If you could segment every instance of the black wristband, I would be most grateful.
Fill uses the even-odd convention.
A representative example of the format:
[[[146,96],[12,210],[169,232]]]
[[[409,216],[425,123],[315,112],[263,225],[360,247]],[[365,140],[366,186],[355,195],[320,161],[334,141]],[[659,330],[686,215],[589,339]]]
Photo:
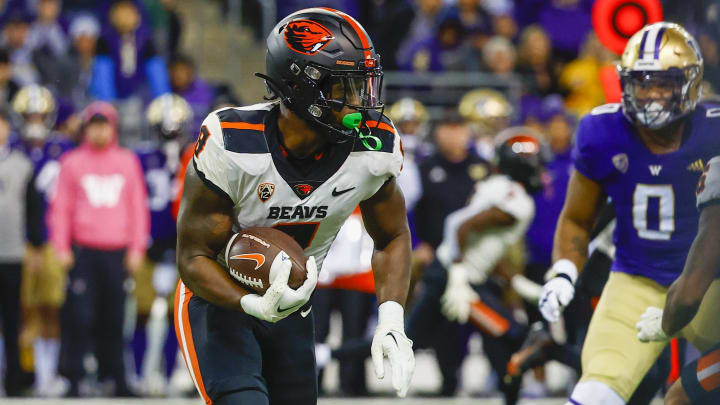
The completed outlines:
[[[558,273],[556,276],[556,277],[563,278],[567,280],[572,284],[573,284],[572,280],[571,280],[570,276],[564,273]]]

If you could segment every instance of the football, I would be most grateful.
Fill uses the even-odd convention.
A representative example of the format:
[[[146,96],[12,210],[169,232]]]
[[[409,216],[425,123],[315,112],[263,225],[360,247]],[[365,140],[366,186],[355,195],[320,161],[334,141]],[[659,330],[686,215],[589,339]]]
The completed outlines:
[[[273,261],[280,251],[284,251],[292,259],[292,266],[288,284],[291,288],[296,289],[301,286],[308,276],[305,266],[307,259],[303,250],[297,242],[292,237],[277,229],[265,227],[255,227],[242,230],[231,238],[225,250],[225,257],[229,274],[237,283],[254,292],[263,295],[272,282],[275,275],[269,274]]]

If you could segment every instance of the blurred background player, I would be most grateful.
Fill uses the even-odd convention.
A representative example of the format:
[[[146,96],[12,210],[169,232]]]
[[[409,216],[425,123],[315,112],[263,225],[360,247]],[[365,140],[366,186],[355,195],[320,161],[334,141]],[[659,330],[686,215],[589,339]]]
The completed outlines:
[[[541,176],[544,162],[548,160],[547,147],[543,145],[541,136],[528,128],[512,127],[499,133],[496,138],[495,160],[497,164],[497,173],[492,174],[477,185],[467,205],[449,215],[445,222],[443,241],[437,251],[438,262],[447,270],[447,279],[441,299],[442,313],[449,319],[463,324],[471,320],[483,333],[483,345],[493,368],[499,377],[504,376],[506,366],[513,352],[519,348],[526,335],[526,325],[515,320],[512,311],[503,302],[502,293],[490,283],[485,283],[489,275],[516,244],[520,243],[535,213],[535,208],[531,195],[542,188]],[[519,397],[519,385],[511,386],[503,379],[498,382],[506,404],[515,404]]]
[[[180,164],[181,153],[191,140],[193,113],[189,105],[181,96],[168,93],[157,98],[151,102],[146,111],[149,139],[137,145],[135,150],[144,172],[150,212],[150,243],[145,261],[138,272],[134,273],[134,294],[137,305],[137,319],[133,340],[135,371],[142,378],[143,389],[155,395],[162,395],[167,388],[166,380],[174,368],[177,351],[177,342],[168,325],[169,306],[168,301],[177,281],[177,267],[175,263],[176,225],[170,208],[177,192],[175,177]]]
[[[27,317],[23,333],[23,344],[32,344],[35,374],[35,389],[38,396],[59,396],[65,389],[65,384],[57,376],[57,369],[60,346],[60,310],[65,298],[65,275],[58,261],[54,251],[48,243],[49,233],[46,217],[46,212],[53,197],[60,167],[59,160],[62,155],[73,148],[72,142],[53,130],[57,114],[56,102],[50,91],[43,86],[31,85],[20,89],[13,100],[12,105],[15,121],[20,137],[16,141],[15,147],[24,152],[33,163],[34,173],[30,189],[37,214],[32,217],[29,226],[27,254],[24,263],[24,273],[22,289],[23,306]]]
[[[513,113],[513,107],[502,93],[491,89],[475,89],[465,94],[460,100],[458,107],[459,114],[466,121],[473,132],[476,150],[479,155],[488,160],[493,158],[495,151],[495,146],[494,139],[497,134],[508,127]]]
[[[84,358],[89,351],[94,351],[98,366],[98,381],[105,383],[105,391],[112,395],[127,396],[132,394],[127,384],[123,359],[124,343],[123,331],[127,277],[142,267],[149,236],[149,219],[147,195],[141,166],[134,153],[117,145],[117,113],[112,105],[104,102],[93,102],[83,112],[83,144],[62,159],[56,193],[52,201],[50,213],[51,238],[58,255],[58,261],[68,273],[67,296],[62,315],[62,372],[70,381],[69,397],[80,396],[80,382],[85,375]]]
[[[21,301],[20,297],[23,259],[25,252],[26,230],[31,216],[42,215],[42,212],[33,212],[31,208],[34,204],[28,201],[31,195],[33,168],[31,161],[20,151],[10,149],[9,141],[11,129],[10,124],[5,116],[0,116],[0,221],[3,230],[0,234],[0,322],[2,329],[4,355],[5,362],[0,361],[0,368],[4,368],[4,390],[7,396],[20,396],[23,385],[19,354],[19,334],[21,314]]]
[[[699,104],[702,58],[695,40],[679,24],[657,23],[645,27],[628,40],[619,68],[623,93],[623,104],[609,104],[596,108],[580,122],[575,147],[575,169],[569,182],[567,199],[558,223],[553,254],[555,277],[544,285],[540,303],[541,314],[550,322],[557,321],[563,308],[572,300],[578,270],[585,262],[591,228],[607,195],[613,199],[617,217],[614,238],[616,250],[610,276],[592,318],[583,349],[582,362],[583,376],[574,389],[569,403],[620,405],[626,403],[665,345],[661,343],[644,345],[635,338],[634,324],[646,307],[661,304],[668,285],[675,279],[686,258],[689,246],[697,230],[697,216],[690,179],[699,178],[700,172],[693,163],[708,161],[720,146],[718,139],[712,135],[713,118],[707,106]]]

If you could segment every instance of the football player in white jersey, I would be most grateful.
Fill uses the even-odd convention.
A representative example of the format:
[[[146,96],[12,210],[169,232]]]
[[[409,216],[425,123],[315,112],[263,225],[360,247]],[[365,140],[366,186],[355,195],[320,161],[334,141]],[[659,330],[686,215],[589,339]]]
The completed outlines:
[[[519,348],[527,334],[527,327],[515,320],[510,309],[505,306],[493,290],[484,284],[488,276],[509,253],[511,248],[522,242],[527,229],[535,214],[534,202],[530,194],[542,189],[541,176],[543,162],[547,160],[547,149],[541,141],[541,136],[529,128],[513,127],[500,132],[496,137],[495,158],[500,172],[490,176],[477,184],[467,206],[450,214],[445,221],[443,241],[437,251],[437,259],[447,271],[447,282],[440,300],[443,314],[450,320],[465,323],[470,319],[483,333],[483,345],[492,367],[499,376],[504,376],[507,365],[514,351]],[[520,386],[517,382],[512,384],[502,379],[498,386],[505,398],[505,404],[509,405],[517,403]],[[410,327],[411,337],[415,330]]]
[[[317,271],[340,227],[359,204],[365,225],[375,244],[372,265],[375,278],[379,320],[373,341],[372,356],[378,378],[385,375],[384,356],[389,358],[393,386],[400,397],[406,395],[414,368],[412,343],[404,333],[404,309],[409,283],[410,239],[403,196],[395,181],[402,165],[402,151],[392,123],[378,111],[382,106],[379,96],[382,74],[379,58],[365,30],[349,15],[326,7],[301,10],[280,21],[267,38],[266,74],[257,74],[265,80],[274,101],[241,108],[226,108],[211,113],[203,122],[193,160],[187,171],[178,222],[178,261],[181,281],[178,285],[175,308],[176,333],[192,378],[206,403],[224,404],[315,404],[317,400],[312,313],[309,300],[317,280]],[[280,274],[262,297],[234,283],[216,259],[234,232],[257,226],[275,227],[293,236],[309,256],[307,282],[295,291],[287,286],[290,263],[281,252],[273,262]]]
[[[479,297],[472,291],[471,284],[482,284],[509,248],[521,241],[535,213],[531,194],[543,187],[540,179],[543,160],[541,137],[529,128],[513,127],[500,132],[496,139],[496,149],[499,172],[478,183],[467,206],[449,215],[445,221],[444,238],[437,252],[439,262],[448,269],[448,284],[442,299],[445,315],[464,324],[470,316],[470,302]]]

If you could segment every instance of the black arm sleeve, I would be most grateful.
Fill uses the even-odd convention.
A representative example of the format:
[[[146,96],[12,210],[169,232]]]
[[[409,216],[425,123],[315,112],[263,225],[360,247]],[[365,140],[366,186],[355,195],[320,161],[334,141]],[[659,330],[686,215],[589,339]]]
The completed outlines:
[[[32,175],[26,189],[26,219],[28,240],[31,245],[38,247],[42,245],[44,241],[44,230],[43,223],[45,215],[44,202],[44,198],[40,191],[39,192],[35,186],[36,175]]]
[[[594,227],[593,228],[590,235],[590,241],[599,235],[608,225],[616,216],[615,212],[614,205],[610,200],[603,207],[600,211]]]

